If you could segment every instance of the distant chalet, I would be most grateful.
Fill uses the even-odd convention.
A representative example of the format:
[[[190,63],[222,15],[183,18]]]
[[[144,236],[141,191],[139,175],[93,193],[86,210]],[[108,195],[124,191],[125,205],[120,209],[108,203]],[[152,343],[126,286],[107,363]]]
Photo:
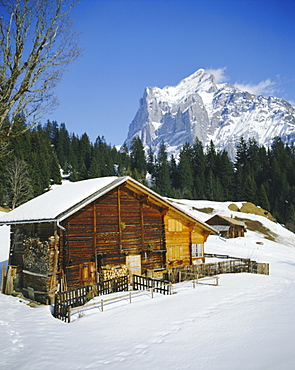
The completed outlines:
[[[196,261],[204,261],[204,244],[209,234],[217,232],[211,227],[187,213],[130,177],[105,177],[70,183],[59,186],[17,208],[0,219],[0,224],[11,224],[11,240],[9,265],[16,267],[15,288],[24,291],[27,295],[41,302],[52,303],[54,295],[57,291],[89,284],[105,279],[105,271],[120,270],[133,274],[152,275],[154,271],[164,271],[174,266],[189,265]]]
[[[216,229],[222,237],[229,238],[243,237],[246,230],[246,226],[244,222],[236,220],[236,219],[229,217],[217,215],[215,215],[206,221],[207,224],[210,225]]]

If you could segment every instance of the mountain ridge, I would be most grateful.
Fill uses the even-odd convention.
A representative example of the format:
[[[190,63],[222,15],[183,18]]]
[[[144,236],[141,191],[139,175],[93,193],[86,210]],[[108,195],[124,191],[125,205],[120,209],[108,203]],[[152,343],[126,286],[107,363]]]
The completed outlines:
[[[129,147],[134,137],[139,136],[146,148],[150,146],[157,151],[161,142],[165,142],[168,152],[177,153],[186,142],[193,144],[196,137],[206,146],[212,139],[217,149],[222,150],[227,150],[232,160],[235,155],[235,148],[242,135],[245,140],[253,138],[261,145],[270,146],[274,137],[280,136],[284,142],[289,143],[293,142],[295,138],[295,109],[291,104],[281,98],[257,96],[228,83],[218,84],[213,75],[203,69],[199,70],[182,80],[176,86],[154,87],[146,87],[143,96],[139,102],[139,108],[129,127],[126,143]]]

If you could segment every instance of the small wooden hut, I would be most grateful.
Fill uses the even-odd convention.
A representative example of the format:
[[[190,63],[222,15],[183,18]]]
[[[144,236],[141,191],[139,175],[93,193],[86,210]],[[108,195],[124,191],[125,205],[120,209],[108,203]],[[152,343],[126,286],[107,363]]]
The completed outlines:
[[[206,221],[207,224],[210,225],[219,232],[222,237],[229,238],[243,237],[246,230],[246,226],[244,222],[240,221],[237,220],[231,217],[228,217],[219,215],[215,215]]]
[[[104,177],[71,183],[59,186],[17,208],[1,219],[1,224],[11,224],[11,242],[9,264],[17,269],[16,285],[36,300],[47,302],[51,300],[56,291],[88,284],[118,276],[129,274],[143,274],[151,276],[175,265],[191,264],[194,259],[204,260],[204,244],[209,234],[215,232],[213,228],[195,218],[130,177]]]

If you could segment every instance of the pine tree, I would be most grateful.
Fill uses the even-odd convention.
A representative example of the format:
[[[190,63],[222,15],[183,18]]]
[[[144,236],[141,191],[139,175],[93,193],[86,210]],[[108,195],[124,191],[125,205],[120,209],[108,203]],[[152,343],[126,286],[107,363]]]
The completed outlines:
[[[80,158],[79,150],[80,151],[79,145],[80,147],[80,142],[79,137],[73,134],[71,134],[70,137],[70,150],[68,162],[69,164],[69,173],[77,172],[75,173],[77,174],[78,173]]]
[[[267,192],[268,187],[267,185],[269,181],[270,173],[269,156],[264,146],[260,146],[258,155],[259,169],[258,173],[256,175],[256,180],[258,188],[261,184],[264,184],[265,189]]]
[[[223,153],[217,153],[216,164],[216,174],[219,184],[220,189],[218,193],[219,195],[217,200],[224,201],[233,199],[234,193],[234,170],[233,165],[226,151],[221,152]]]
[[[34,190],[34,195],[36,196],[41,194],[49,188],[52,182],[59,183],[61,182],[61,178],[58,163],[49,139],[47,134],[43,129],[41,125],[38,125],[35,129],[28,131],[25,135],[27,147],[25,149],[21,144],[15,153],[18,153],[18,158],[25,160],[29,167],[29,171]],[[19,155],[22,151],[23,155]]]
[[[215,200],[215,192],[216,186],[215,181],[216,181],[212,170],[210,168],[209,171],[206,177],[206,190],[205,188],[206,195],[206,199],[213,200]]]
[[[119,153],[118,170],[118,175],[121,176],[131,175],[130,162],[130,157],[128,149],[126,142],[125,142],[122,147]]]
[[[194,198],[199,199],[205,199],[205,179],[206,163],[206,159],[202,142],[197,138],[196,138],[193,146],[192,155],[192,164],[194,180],[194,186],[193,184],[194,189],[193,192]]]
[[[211,140],[209,145],[207,146],[206,151],[206,169],[208,174],[210,170],[214,173],[216,173],[217,168],[216,165],[217,155],[215,147],[213,141]]]
[[[236,150],[235,164],[237,165],[238,164],[242,167],[244,167],[246,164],[248,160],[248,147],[243,137],[241,137],[237,145]]]
[[[50,177],[53,184],[61,184],[61,173],[60,168],[57,157],[56,153],[53,150],[51,155],[50,162]]]
[[[54,143],[55,150],[61,167],[65,172],[69,172],[69,166],[70,148],[71,142],[70,144],[70,139],[69,134],[66,128],[64,123],[62,123],[59,129],[56,133],[53,143]]]
[[[112,148],[107,144],[103,135],[100,139],[99,135],[94,145],[94,148],[96,153],[96,157],[100,170],[100,175],[101,177],[110,176],[114,176],[116,173],[114,160],[114,156]]]
[[[88,178],[88,172],[90,167],[91,157],[91,144],[88,136],[85,132],[81,137],[79,144],[79,170],[80,172],[84,171],[82,177],[86,179]]]
[[[57,137],[59,129],[58,125],[59,124],[55,121],[52,122],[48,120],[46,124],[44,124],[44,130],[48,137],[51,143],[54,147],[56,150],[57,141]]]
[[[251,173],[255,180],[258,178],[260,169],[260,168],[259,147],[256,140],[254,138],[250,138],[248,141],[247,150],[247,154],[248,160],[247,162],[251,164]]]
[[[78,181],[84,180],[89,178],[89,176],[88,171],[84,162],[81,162],[81,164],[79,168],[78,177]]]
[[[151,176],[152,180],[154,180],[156,175],[156,160],[154,152],[151,146],[150,146],[148,150],[147,159],[147,170],[148,172]]]
[[[236,167],[234,174],[234,200],[239,201],[243,200],[244,188],[245,183],[243,167],[242,166],[239,162],[238,164],[237,162]]]
[[[264,209],[270,211],[270,206],[267,194],[265,188],[263,184],[262,183],[258,190],[257,195],[257,205],[261,206]]]
[[[176,161],[173,155],[172,153],[169,164],[169,168],[171,183],[172,188],[175,190],[175,196],[177,193],[177,189],[181,188],[180,187],[180,185],[179,170]]]
[[[218,157],[220,154],[216,150],[213,141],[211,140],[209,145],[206,149],[206,174],[205,176],[206,186],[205,190],[207,199],[212,200],[217,199],[215,200],[220,200],[224,197],[221,183],[219,179],[218,180],[218,175],[220,170],[218,167]]]
[[[100,169],[96,158],[94,155],[91,159],[91,161],[89,171],[89,178],[96,178],[100,177]]]
[[[171,187],[170,178],[169,167],[168,158],[166,150],[166,147],[163,141],[162,142],[160,146],[159,152],[157,160],[157,168],[155,181],[156,187],[156,189],[161,195],[166,196],[170,196],[171,192]]]
[[[180,153],[179,158],[179,176],[180,186],[179,190],[180,196],[181,198],[185,197],[189,199],[192,199],[193,195],[193,190],[194,182],[192,164],[191,160],[192,156],[192,149],[190,145],[191,144],[186,143],[183,147]]]
[[[254,179],[249,174],[246,179],[245,185],[244,187],[243,196],[244,200],[257,204],[257,200],[256,196],[257,192],[257,187]]]
[[[131,166],[131,170],[138,178],[138,180],[143,179],[141,180],[145,179],[147,171],[146,163],[146,159],[143,145],[141,139],[138,137],[134,137],[131,142],[130,162]]]

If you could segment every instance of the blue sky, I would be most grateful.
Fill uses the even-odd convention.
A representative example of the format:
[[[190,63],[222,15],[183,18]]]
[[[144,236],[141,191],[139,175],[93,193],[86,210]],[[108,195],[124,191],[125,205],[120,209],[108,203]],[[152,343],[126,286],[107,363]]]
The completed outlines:
[[[56,90],[61,105],[52,113],[44,118],[44,122],[48,119],[66,124],[68,130],[80,136],[86,131],[92,142],[99,136],[105,136],[107,143],[114,145],[122,144],[127,136],[128,128],[135,115],[146,86],[159,86],[174,85],[200,68],[215,70],[220,81],[242,85],[252,92],[258,94],[278,96],[295,104],[295,0],[135,0],[85,0],[73,10],[74,28],[83,32],[80,45],[85,48],[83,56],[71,65]]]

